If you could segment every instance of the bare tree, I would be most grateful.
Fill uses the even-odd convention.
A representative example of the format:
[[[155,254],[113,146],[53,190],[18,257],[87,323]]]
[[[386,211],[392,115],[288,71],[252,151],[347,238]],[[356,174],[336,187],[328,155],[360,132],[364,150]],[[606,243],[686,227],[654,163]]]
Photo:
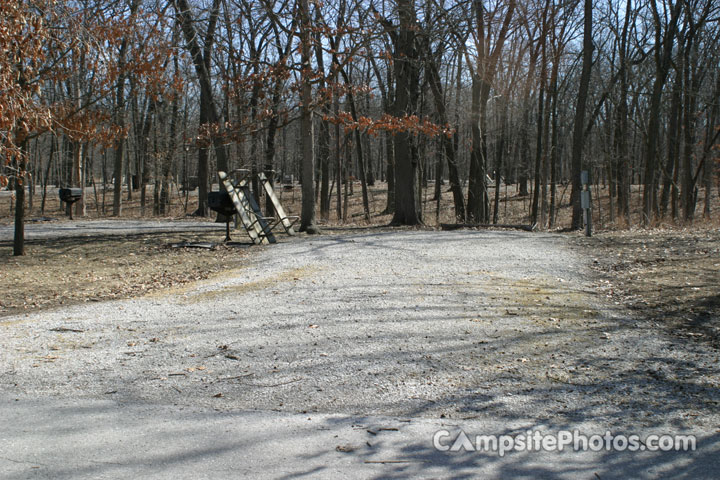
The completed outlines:
[[[416,37],[418,29],[414,2],[410,0],[397,0],[399,23],[395,37],[395,46],[394,63],[396,86],[394,112],[397,117],[416,116],[419,93],[419,53]],[[391,225],[416,225],[422,223],[418,179],[418,152],[412,134],[406,130],[395,134],[394,141],[395,163],[395,210]]]
[[[591,74],[592,58],[594,47],[592,33],[592,0],[584,0],[584,9],[583,50],[583,63],[575,114],[572,147],[571,178],[572,186],[571,196],[572,214],[571,229],[582,229],[582,210],[580,201],[582,161],[583,149],[585,141],[584,127],[585,123],[585,114]]]
[[[648,114],[647,143],[645,158],[645,172],[643,196],[643,224],[648,225],[657,215],[657,190],[659,174],[658,163],[658,141],[660,122],[660,112],[662,95],[671,64],[674,43],[678,29],[678,23],[682,8],[682,1],[678,0],[673,4],[669,2],[669,18],[660,16],[656,2],[649,2],[654,21],[655,31],[655,47],[654,51],[655,69],[655,75],[650,100],[650,106]]]
[[[201,121],[206,120],[210,125],[219,126],[220,119],[214,99],[209,66],[215,27],[219,13],[220,0],[213,0],[209,24],[206,32],[204,50],[201,50],[194,24],[192,12],[187,0],[174,0],[175,9],[186,43],[186,47],[192,58],[201,92],[200,101]],[[199,185],[199,203],[197,213],[202,216],[206,215],[207,207],[207,198],[208,172],[206,160],[200,157],[198,181]],[[226,152],[221,136],[211,133],[211,140],[214,147],[218,170],[227,172],[228,164]]]
[[[300,127],[302,138],[302,168],[301,172],[302,188],[302,197],[301,224],[299,230],[312,234],[321,233],[316,224],[316,215],[314,187],[315,158],[314,149],[314,131],[312,117],[312,76],[313,72],[311,67],[312,27],[308,0],[299,0],[300,32],[301,64],[300,108],[301,114]]]
[[[475,20],[475,47],[477,51],[477,58],[475,68],[468,60],[468,65],[471,70],[472,80],[472,101],[471,120],[472,142],[471,162],[469,178],[467,209],[468,219],[475,222],[485,223],[489,222],[490,213],[487,189],[487,110],[492,86],[494,81],[499,58],[502,52],[509,30],[516,4],[514,0],[509,0],[503,21],[495,39],[491,39],[492,25],[485,18],[486,13],[482,0],[473,0],[473,9]]]

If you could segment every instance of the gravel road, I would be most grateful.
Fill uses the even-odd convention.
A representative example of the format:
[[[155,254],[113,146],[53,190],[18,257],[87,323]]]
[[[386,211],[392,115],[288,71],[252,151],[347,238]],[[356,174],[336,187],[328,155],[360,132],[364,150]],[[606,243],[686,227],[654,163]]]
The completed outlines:
[[[623,307],[608,300],[602,283],[587,267],[592,260],[559,235],[482,231],[403,231],[305,237],[266,247],[255,247],[245,267],[182,289],[131,300],[95,303],[48,312],[5,318],[0,323],[0,389],[4,398],[24,400],[50,398],[65,402],[110,401],[120,405],[162,405],[171,408],[198,408],[230,414],[250,411],[295,414],[402,417],[412,419],[446,419],[455,422],[529,422],[565,429],[587,422],[620,431],[694,432],[705,438],[720,430],[718,352],[700,343],[670,337],[644,319],[631,317]],[[716,433],[712,451],[720,449]]]

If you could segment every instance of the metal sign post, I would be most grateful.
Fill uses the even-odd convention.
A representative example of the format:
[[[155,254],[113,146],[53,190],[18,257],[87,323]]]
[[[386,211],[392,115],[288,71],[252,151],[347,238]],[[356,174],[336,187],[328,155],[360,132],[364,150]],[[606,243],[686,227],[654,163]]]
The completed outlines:
[[[585,170],[581,172],[581,181],[582,185],[581,196],[581,206],[583,210],[586,236],[590,237],[592,234],[592,226],[591,203],[591,196],[588,171]]]

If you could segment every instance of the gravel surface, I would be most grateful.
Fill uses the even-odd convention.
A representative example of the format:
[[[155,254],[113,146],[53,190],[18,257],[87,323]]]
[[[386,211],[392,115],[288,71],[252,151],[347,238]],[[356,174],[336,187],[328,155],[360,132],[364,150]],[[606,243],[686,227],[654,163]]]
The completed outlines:
[[[0,325],[0,391],[19,398],[102,399],[123,403],[160,404],[212,408],[226,412],[249,410],[463,419],[533,419],[563,426],[588,420],[625,429],[666,426],[677,430],[720,429],[718,351],[689,339],[670,338],[646,319],[630,316],[624,307],[609,300],[579,250],[568,247],[567,239],[559,235],[480,231],[403,231],[299,238],[254,250],[246,266],[192,286],[131,300],[94,303],[54,311],[4,318]]]

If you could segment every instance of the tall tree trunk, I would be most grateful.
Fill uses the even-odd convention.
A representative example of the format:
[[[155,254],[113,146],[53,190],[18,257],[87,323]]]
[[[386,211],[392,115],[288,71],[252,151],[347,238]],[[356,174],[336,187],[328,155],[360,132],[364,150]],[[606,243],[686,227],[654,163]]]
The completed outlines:
[[[336,165],[335,170],[336,170],[335,175],[336,177],[335,182],[337,187],[336,190],[336,215],[338,222],[342,221],[343,203],[342,187],[344,178],[341,141],[341,130],[338,122],[335,125],[335,144],[334,148]],[[333,112],[336,118],[339,116],[339,100],[336,95],[333,100]]]
[[[558,139],[559,135],[557,103],[558,103],[558,90],[556,69],[554,64],[553,69],[554,71],[551,83],[551,119],[552,127],[550,153],[550,196],[549,211],[548,228],[553,228],[555,224],[557,202],[556,198],[557,194],[557,181],[558,159],[559,155],[558,148]]]
[[[118,127],[123,128],[125,124],[125,84],[127,77],[125,70],[126,56],[128,41],[127,37],[123,37],[118,55],[118,70],[120,73],[117,79],[115,97],[115,122]],[[121,213],[122,196],[122,166],[124,154],[125,138],[117,138],[114,143],[114,157],[113,168],[114,180],[113,203],[113,216],[119,216]],[[134,15],[140,5],[140,0],[133,0],[131,7],[131,15]],[[128,185],[129,190],[132,188]]]
[[[502,52],[516,4],[514,0],[510,0],[502,25],[495,40],[493,50],[489,48],[490,41],[489,32],[486,38],[485,13],[482,0],[473,0],[473,6],[477,31],[477,62],[476,69],[472,77],[472,100],[471,121],[472,143],[471,160],[466,214],[469,221],[481,223],[488,223],[490,214],[487,186],[487,111],[492,83],[495,78],[498,61]]]
[[[500,138],[496,148],[495,157],[496,155],[494,176],[495,178],[494,207],[493,212],[492,223],[497,225],[499,218],[499,213],[500,195],[503,164],[503,160],[505,152],[507,138],[508,106],[507,98],[500,99],[501,104],[500,109]]]
[[[407,0],[398,0],[397,4],[400,21],[396,41],[394,62],[396,85],[394,113],[399,117],[416,114],[417,104],[419,96],[419,84],[418,55],[416,37],[417,26],[414,2]],[[421,212],[418,208],[419,197],[417,148],[413,140],[413,134],[407,131],[403,131],[396,134],[394,138],[395,168],[395,210],[391,225],[416,225],[422,223]]]
[[[558,141],[559,134],[558,127],[558,113],[557,109],[558,97],[558,77],[560,62],[560,56],[557,51],[553,56],[553,67],[551,71],[550,88],[550,107],[548,115],[550,122],[548,126],[550,132],[549,161],[549,167],[550,195],[547,225],[549,229],[554,227],[556,205],[557,177]]]
[[[657,10],[656,2],[650,2],[651,9],[655,20],[655,77],[650,98],[650,106],[648,114],[647,143],[646,151],[643,199],[643,223],[648,226],[658,213],[657,205],[658,169],[658,142],[660,122],[660,114],[662,95],[671,63],[672,52],[676,34],[679,15],[683,2],[677,1],[671,11],[671,17],[663,35],[662,31],[662,21]]]
[[[582,161],[584,142],[584,129],[585,115],[591,72],[593,47],[592,28],[592,0],[585,0],[584,5],[583,61],[582,70],[574,123],[571,166],[572,186],[571,196],[572,214],[571,228],[575,230],[582,228],[582,210],[580,201]]]
[[[162,178],[162,194],[160,200],[162,214],[166,215],[170,213],[170,203],[171,173],[177,149],[177,133],[179,118],[179,106],[180,100],[178,96],[174,96],[171,105],[170,122],[168,138],[165,155],[163,155]],[[179,63],[178,56],[175,54],[173,59],[175,75],[179,75]]]
[[[545,129],[545,97],[546,81],[547,63],[545,49],[545,41],[544,37],[546,33],[545,26],[543,26],[540,42],[541,42],[541,62],[540,87],[538,97],[537,128],[534,176],[534,182],[533,199],[531,207],[531,224],[536,224],[538,221],[539,204],[541,185],[542,174],[543,144],[543,132]],[[544,228],[544,222],[541,222],[541,228]],[[543,21],[543,25],[547,22]]]
[[[320,218],[325,221],[329,220],[331,204],[330,175],[330,163],[331,142],[330,123],[323,118],[320,122],[320,129],[318,137],[318,146],[317,153],[320,166]],[[330,76],[326,82],[324,59],[325,52],[323,51],[320,31],[316,31],[315,36],[315,53],[318,71],[321,72],[319,88],[323,89],[328,88],[328,84],[334,84],[337,70],[335,67],[338,62],[337,51],[334,45],[336,45],[338,40],[331,38],[333,52],[331,61],[333,66]],[[343,0],[340,5],[338,15],[338,29],[344,21],[344,16],[345,2]],[[331,106],[326,103],[323,107],[324,116],[330,116],[331,112]],[[316,23],[322,23],[322,17],[320,9],[316,9]],[[340,189],[339,183],[338,190]]]
[[[487,223],[487,213],[488,207],[486,173],[486,155],[487,151],[486,144],[486,105],[490,90],[490,85],[484,82],[477,74],[472,77],[472,89],[471,124],[472,144],[467,203],[467,215],[468,221],[478,223]]]
[[[299,4],[301,55],[302,70],[301,77],[301,120],[300,125],[302,148],[302,168],[301,172],[302,190],[301,224],[299,230],[310,234],[321,233],[315,223],[315,211],[314,176],[315,171],[314,160],[314,136],[311,105],[312,99],[312,88],[311,83],[312,71],[310,62],[311,48],[311,24],[308,0],[300,0]]]
[[[125,138],[119,138],[114,141],[113,173],[114,179],[113,204],[113,216],[118,216],[121,214],[122,202],[122,184],[123,180],[122,171],[124,152]],[[118,78],[116,90],[116,115],[115,122],[118,127],[122,128],[125,123],[124,103],[125,99],[124,91],[125,75],[121,69],[121,73]],[[124,58],[125,40],[121,48],[121,66],[124,62]]]
[[[84,180],[83,170],[84,146],[82,141],[76,140],[78,141],[74,141],[73,156],[72,185],[75,187],[79,187],[82,189],[83,193],[82,197],[71,207],[74,208],[74,215],[81,217],[85,216],[84,184],[83,180]]]
[[[48,157],[47,164],[44,175],[42,185],[43,190],[42,194],[41,205],[41,215],[45,215],[45,210],[47,190],[47,186],[49,182],[49,179],[54,156],[57,148],[57,136],[52,134],[50,141],[50,151]]]
[[[620,68],[619,74],[620,80],[620,97],[616,113],[614,139],[616,155],[618,182],[618,193],[617,212],[619,217],[623,218],[629,226],[631,222],[630,211],[630,200],[632,180],[632,173],[630,167],[630,163],[628,143],[629,128],[628,121],[628,39],[632,6],[632,0],[627,0],[626,5],[625,16],[619,50]]]
[[[394,213],[395,207],[395,164],[394,143],[392,133],[385,131],[383,136],[386,164],[386,170],[385,175],[387,182],[387,197],[385,209],[383,213],[388,214]],[[386,113],[391,114],[393,101],[392,88],[392,81],[391,70],[388,68],[387,77],[387,86],[383,80],[381,73],[374,56],[370,54],[369,59],[375,73],[380,88],[383,110]]]
[[[320,164],[320,172],[321,176],[320,189],[320,216],[322,220],[327,221],[330,215],[330,146],[331,138],[329,125],[327,121],[322,120],[320,124],[320,129],[318,137],[318,160]]]
[[[136,148],[138,151],[139,161],[137,162],[140,169],[139,174],[141,185],[141,204],[142,214],[144,215],[147,202],[147,186],[150,180],[150,166],[148,160],[148,147],[149,139],[157,105],[157,101],[151,98],[148,103],[147,111],[145,112],[140,134],[138,135]]]
[[[679,154],[678,128],[680,124],[682,91],[682,67],[679,67],[673,87],[667,135],[667,159],[662,174],[663,181],[660,200],[660,212],[663,219],[666,215],[671,193],[672,183],[674,176],[674,168],[677,163],[676,158]]]
[[[220,0],[213,0],[209,24],[205,35],[204,52],[201,50],[198,42],[191,10],[187,0],[174,0],[175,9],[186,43],[186,47],[192,58],[200,88],[200,99],[201,121],[205,118],[205,123],[218,124],[220,120],[213,98],[212,86],[209,70],[210,60],[215,28],[219,13]],[[207,188],[209,182],[207,152],[200,147],[198,157],[199,206],[196,213],[202,216],[207,214]],[[218,170],[227,172],[229,164],[227,158],[227,153],[221,137],[217,135],[212,135],[212,141]]]
[[[537,66],[537,58],[540,52],[539,48],[533,47],[530,53],[528,74],[523,87],[522,100],[522,113],[520,130],[518,134],[520,143],[516,146],[516,150],[519,154],[520,163],[518,177],[518,196],[525,197],[529,195],[528,187],[530,164],[530,141],[529,137],[530,123],[530,114],[532,107],[531,96],[531,92]]]
[[[18,175],[15,181],[15,213],[13,251],[13,256],[25,256],[24,218],[25,220],[25,177],[26,161],[24,157],[25,143],[23,142],[20,149],[21,154],[16,161]]]
[[[705,137],[706,137],[703,157],[704,165],[705,203],[704,201],[703,215],[705,219],[709,220],[711,216],[711,204],[713,181],[717,171],[717,157],[714,161],[707,157],[714,146],[716,141],[720,135],[720,131],[717,127],[720,116],[720,104],[716,100],[710,108],[707,119]],[[713,94],[713,98],[720,98],[720,75],[717,71],[715,74],[715,85]]]
[[[448,173],[450,188],[453,194],[454,207],[456,220],[461,223],[465,222],[465,207],[462,188],[457,167],[457,157],[455,147],[452,138],[443,134],[440,138],[443,153],[448,165]],[[449,121],[445,104],[445,100],[442,89],[442,85],[436,61],[430,50],[428,42],[424,41],[424,51],[426,73],[431,92],[433,96],[434,104],[438,123],[442,125],[448,125]],[[441,192],[440,180],[442,173],[442,163],[439,163],[438,170],[436,174],[436,195]]]
[[[691,53],[693,48],[692,41],[692,36],[688,36],[685,48],[685,55],[683,63],[683,75],[684,97],[683,133],[682,178],[682,191],[683,221],[688,222],[693,222],[697,198],[697,185],[693,177],[694,167],[693,163],[695,142],[695,135],[696,95],[698,83],[693,73],[692,57]]]
[[[394,142],[392,134],[385,131],[383,136],[386,156],[386,169],[387,191],[387,198],[385,212],[387,214],[393,214],[395,210],[395,157]]]
[[[354,134],[355,138],[358,167],[358,171],[361,181],[362,195],[362,199],[364,211],[364,216],[367,222],[370,218],[369,203],[366,172],[363,153],[363,145],[360,130],[355,128]],[[351,115],[354,122],[358,123],[358,117],[355,99],[351,86],[352,86],[349,77],[343,67],[340,71],[347,86],[349,87],[347,95],[349,102],[351,111]]]

